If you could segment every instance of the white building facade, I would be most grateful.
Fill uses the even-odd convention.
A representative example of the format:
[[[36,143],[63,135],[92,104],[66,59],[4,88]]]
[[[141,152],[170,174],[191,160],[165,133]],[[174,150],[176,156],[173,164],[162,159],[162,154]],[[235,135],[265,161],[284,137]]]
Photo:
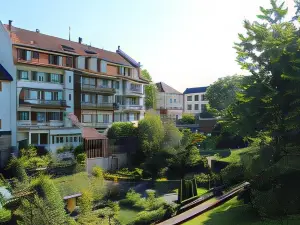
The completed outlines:
[[[184,94],[184,113],[187,113],[196,115],[196,116],[201,114],[202,113],[206,112],[206,106],[208,103],[207,99],[206,99],[205,95],[207,87],[197,87],[193,88],[188,88],[184,91],[183,96]]]
[[[160,83],[156,83],[157,90],[156,103],[156,108],[162,119],[165,118],[171,119],[175,121],[182,118],[183,108],[183,94],[166,84],[162,82],[158,82]]]

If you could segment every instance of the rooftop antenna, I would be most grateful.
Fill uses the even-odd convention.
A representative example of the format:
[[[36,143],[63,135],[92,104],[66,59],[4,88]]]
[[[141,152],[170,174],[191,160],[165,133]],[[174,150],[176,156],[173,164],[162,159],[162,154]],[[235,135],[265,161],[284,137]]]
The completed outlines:
[[[71,27],[69,25],[69,41],[71,41],[71,36],[70,38],[71,33],[70,35],[71,31]]]

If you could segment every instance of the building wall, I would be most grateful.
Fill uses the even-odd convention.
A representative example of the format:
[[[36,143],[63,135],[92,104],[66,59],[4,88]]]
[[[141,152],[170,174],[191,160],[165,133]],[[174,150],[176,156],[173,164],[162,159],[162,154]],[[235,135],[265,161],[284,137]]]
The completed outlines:
[[[4,27],[0,21],[0,41],[1,45],[0,50],[0,62],[3,67],[8,71],[14,80],[10,82],[2,82],[2,92],[0,92],[0,98],[1,106],[0,113],[1,125],[0,132],[10,132],[11,137],[10,142],[11,146],[16,147],[17,143],[16,138],[16,132],[17,128],[16,121],[16,69],[14,65],[13,58],[12,44],[8,33]]]
[[[183,109],[183,95],[181,94],[173,94],[161,92],[158,92],[157,95],[157,109],[163,108],[164,109],[176,108],[180,109],[179,108]]]
[[[200,93],[184,94],[184,113],[189,113],[194,114],[201,113],[201,106],[202,104],[206,105],[208,104],[208,100],[202,101],[202,95],[206,94],[204,93]],[[188,96],[192,96],[192,101],[188,101]],[[195,96],[199,95],[198,100],[199,101],[195,101]],[[191,105],[192,107],[192,109],[190,110],[188,109],[188,105]],[[195,109],[195,104],[198,104],[198,110]]]

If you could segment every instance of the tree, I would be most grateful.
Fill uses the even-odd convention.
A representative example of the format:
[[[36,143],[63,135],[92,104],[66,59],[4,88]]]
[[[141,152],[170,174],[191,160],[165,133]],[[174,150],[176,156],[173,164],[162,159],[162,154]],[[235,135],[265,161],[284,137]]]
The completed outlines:
[[[211,85],[208,88],[206,92],[206,96],[209,102],[209,105],[212,110],[221,111],[225,109],[236,101],[236,94],[240,89],[241,82],[243,78],[243,76],[235,75],[233,76],[227,76],[219,79]]]
[[[156,109],[156,96],[157,90],[156,85],[152,82],[152,78],[149,72],[145,69],[141,71],[141,76],[149,82],[149,84],[145,86],[145,103],[146,109]]]
[[[182,116],[181,121],[180,119],[181,123],[186,124],[195,124],[195,116],[192,114],[184,113]]]

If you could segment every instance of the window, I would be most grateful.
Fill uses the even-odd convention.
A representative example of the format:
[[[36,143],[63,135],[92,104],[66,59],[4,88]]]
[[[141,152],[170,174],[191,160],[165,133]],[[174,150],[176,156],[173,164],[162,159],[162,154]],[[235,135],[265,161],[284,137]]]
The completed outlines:
[[[109,96],[102,96],[102,99],[103,103],[109,103]]]
[[[70,93],[69,96],[69,100],[70,102],[72,98],[70,97],[72,97]]]
[[[172,99],[170,99],[170,103],[172,103]]]
[[[205,94],[202,94],[201,96],[201,100],[204,101],[206,101],[207,100]]]
[[[115,88],[118,89],[119,89],[119,84],[120,86],[119,81],[116,81],[115,84]]]
[[[83,122],[86,123],[91,123],[91,115],[83,115]]]
[[[74,137],[74,142],[77,142],[77,137]]]
[[[19,120],[29,120],[29,112],[23,112],[25,111],[21,112],[18,112],[19,118]]]
[[[201,112],[206,112],[206,104],[201,104]]]
[[[59,143],[59,138],[60,137],[56,136],[56,143]]]
[[[108,87],[108,80],[103,80],[102,83],[103,87]]]
[[[195,95],[194,97],[194,101],[199,101],[199,95]]]
[[[104,114],[103,117],[103,122],[105,123],[109,123],[109,114]]]
[[[48,134],[46,133],[41,133],[40,136],[40,143],[41,145],[45,145],[48,144]]]
[[[0,93],[2,90],[2,82],[0,82]]]
[[[176,103],[176,99],[174,99],[174,103]]]
[[[18,49],[18,59],[25,60],[26,60],[26,50],[22,49]]]
[[[28,95],[29,99],[38,99],[38,91],[30,90],[29,93],[29,97]]]
[[[187,101],[192,101],[192,96],[187,96]]]
[[[72,79],[70,75],[69,77],[69,83],[73,82],[72,81]]]
[[[70,137],[70,142],[73,142],[73,137]]]
[[[60,143],[63,143],[64,141],[64,137],[60,137],[59,139]]]
[[[36,73],[37,79],[39,82],[43,82],[44,80],[44,73],[38,72]]]
[[[62,92],[52,92],[52,99],[50,99],[56,101],[63,100],[62,96]]]
[[[28,71],[18,71],[18,78],[22,80],[28,80],[29,79],[28,75]]]
[[[39,144],[38,141],[38,133],[31,133],[31,143],[29,144],[33,144],[38,145]]]
[[[37,112],[37,122],[45,122],[46,120],[46,116],[45,112]]]
[[[48,120],[60,120],[60,112],[49,112],[48,115]]]
[[[49,55],[49,64],[59,65],[59,56],[55,55]]]
[[[66,66],[68,67],[72,67],[72,57],[66,57]]]
[[[67,136],[66,138],[66,143],[70,142],[69,141],[69,138]]]
[[[91,58],[87,57],[85,59],[85,69],[89,69],[89,62],[90,60],[89,59]]]
[[[192,105],[187,105],[187,109],[190,110],[192,110]]]
[[[39,59],[39,52],[37,52],[33,51],[32,58],[37,59]]]
[[[58,74],[50,74],[50,82],[56,83],[60,83],[60,75]]]
[[[194,107],[195,110],[199,110],[199,104],[195,104]]]

